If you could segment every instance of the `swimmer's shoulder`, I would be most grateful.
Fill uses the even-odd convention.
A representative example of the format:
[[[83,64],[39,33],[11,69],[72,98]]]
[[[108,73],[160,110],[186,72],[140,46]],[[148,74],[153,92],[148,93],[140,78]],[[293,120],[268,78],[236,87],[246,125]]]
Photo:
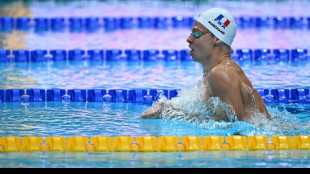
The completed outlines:
[[[227,60],[223,61],[218,65],[214,68],[214,72],[222,72],[223,75],[231,77],[233,79],[237,78],[242,81],[247,81],[247,78],[244,72],[240,66],[233,60],[231,58],[229,59],[225,59]]]
[[[242,91],[248,94],[249,90],[253,90],[253,86],[252,83],[245,74],[241,67],[233,60],[231,59],[226,60],[228,61],[222,62],[222,63],[218,65],[219,71],[221,71],[223,72],[229,77],[240,84],[241,90]]]
[[[219,64],[210,71],[208,75],[208,82],[210,85],[211,86],[221,86],[225,88],[225,87],[234,86],[238,84],[240,79],[237,73],[233,73],[231,69],[232,68],[228,68],[224,65],[222,64]]]
[[[226,78],[224,77],[236,78],[240,76],[240,73],[243,73],[242,69],[240,67],[235,61],[231,60],[232,61],[229,60],[225,61],[224,61],[219,64],[212,69],[209,74],[209,77]]]

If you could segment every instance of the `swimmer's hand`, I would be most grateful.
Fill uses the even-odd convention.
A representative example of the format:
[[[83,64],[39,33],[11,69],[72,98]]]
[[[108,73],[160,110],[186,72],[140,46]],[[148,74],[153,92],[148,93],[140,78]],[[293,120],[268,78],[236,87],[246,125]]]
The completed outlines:
[[[160,115],[164,104],[163,102],[159,103],[157,102],[152,106],[154,107],[152,107],[143,113],[141,117],[142,119],[153,118],[160,118]]]

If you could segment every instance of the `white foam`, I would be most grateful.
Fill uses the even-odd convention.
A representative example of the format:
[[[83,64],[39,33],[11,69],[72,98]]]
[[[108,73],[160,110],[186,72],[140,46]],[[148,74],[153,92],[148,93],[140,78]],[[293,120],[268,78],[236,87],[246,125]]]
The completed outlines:
[[[161,115],[162,118],[166,119],[186,121],[192,123],[202,125],[207,124],[209,127],[209,123],[214,121],[210,118],[215,115],[219,108],[223,109],[226,113],[231,121],[235,121],[236,117],[235,112],[231,110],[229,105],[228,105],[222,101],[217,97],[211,97],[208,101],[204,101],[205,95],[205,87],[201,79],[195,86],[182,89],[178,95],[178,96],[169,100],[164,96],[160,96],[159,103],[165,103]],[[206,124],[206,120],[208,121]]]
[[[277,107],[267,107],[273,119],[267,119],[265,115],[259,112],[253,112],[252,118],[248,122],[238,121],[236,118],[235,122],[215,121],[211,118],[216,112],[218,108],[222,108],[232,121],[236,117],[235,113],[231,111],[229,106],[218,98],[216,97],[212,97],[206,102],[204,101],[205,93],[205,88],[201,80],[197,85],[192,87],[182,89],[176,98],[169,100],[164,96],[160,96],[159,102],[164,102],[165,104],[162,110],[161,118],[174,124],[183,122],[203,128],[210,132],[219,130],[227,132],[227,135],[239,134],[247,136],[260,135],[265,135],[269,136],[276,135],[284,135],[293,136],[297,134],[304,134],[304,132],[310,128],[310,123],[302,124],[297,121],[296,115],[292,114],[285,109],[280,109]]]

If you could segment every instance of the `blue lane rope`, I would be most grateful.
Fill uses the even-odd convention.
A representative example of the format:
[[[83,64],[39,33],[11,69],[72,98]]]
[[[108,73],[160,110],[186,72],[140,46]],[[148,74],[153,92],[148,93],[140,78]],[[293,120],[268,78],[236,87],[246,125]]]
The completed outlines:
[[[96,61],[154,61],[158,60],[171,61],[193,61],[189,54],[190,50],[188,49],[177,50],[173,49],[165,50],[152,49],[144,50],[129,49],[127,50],[115,49],[101,50],[103,49],[91,50],[84,50],[80,49],[68,50],[61,49],[49,50],[10,50],[0,49],[0,63],[17,62],[35,62],[58,61],[81,61],[85,60]],[[266,62],[270,64],[282,62],[285,63],[289,63],[300,62],[304,63],[310,60],[309,49],[299,48],[297,49],[250,49],[240,49],[232,50],[232,58],[239,63],[253,63],[257,64]]]
[[[183,16],[161,17],[88,17],[83,18],[81,17],[71,17],[67,18],[63,17],[46,18],[40,17],[31,18],[27,17],[19,17],[17,18],[9,16],[0,17],[0,31],[5,32],[10,31],[15,29],[23,31],[27,31],[33,28],[36,31],[62,31],[68,28],[72,31],[95,31],[99,29],[111,30],[140,28],[143,29],[166,29],[170,27],[175,28],[191,28],[195,20],[193,16]],[[241,29],[256,28],[287,29],[303,29],[305,28],[310,29],[310,17],[299,17],[271,16],[267,17],[253,16],[242,16],[235,18],[237,24]]]
[[[173,89],[169,90],[165,89],[152,89],[148,90],[144,89],[132,89],[130,90],[124,89],[71,89],[67,90],[63,89],[26,89],[28,90],[20,89],[0,89],[0,102],[43,102],[47,101],[56,102],[66,101],[75,102],[112,102],[135,103],[146,103],[150,104],[158,100],[161,95],[167,96],[168,100],[178,96],[180,89]],[[258,91],[265,103],[288,103],[309,104],[310,100],[309,89],[300,88],[290,89],[265,89],[257,88]]]

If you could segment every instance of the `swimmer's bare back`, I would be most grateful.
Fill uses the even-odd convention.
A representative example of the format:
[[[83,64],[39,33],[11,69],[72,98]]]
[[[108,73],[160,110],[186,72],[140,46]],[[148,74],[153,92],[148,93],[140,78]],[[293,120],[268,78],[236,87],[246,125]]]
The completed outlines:
[[[204,83],[206,87],[206,91],[205,98],[206,102],[209,98],[207,97],[218,97],[224,102],[231,106],[235,112],[239,121],[247,121],[256,114],[253,113],[257,112],[264,113],[268,119],[270,115],[261,97],[253,86],[251,82],[237,63],[229,57],[228,58],[222,59],[220,63],[212,69],[209,73],[205,78]],[[227,116],[223,111],[219,110],[219,114],[214,117],[218,120],[223,120],[227,121],[229,120]]]

